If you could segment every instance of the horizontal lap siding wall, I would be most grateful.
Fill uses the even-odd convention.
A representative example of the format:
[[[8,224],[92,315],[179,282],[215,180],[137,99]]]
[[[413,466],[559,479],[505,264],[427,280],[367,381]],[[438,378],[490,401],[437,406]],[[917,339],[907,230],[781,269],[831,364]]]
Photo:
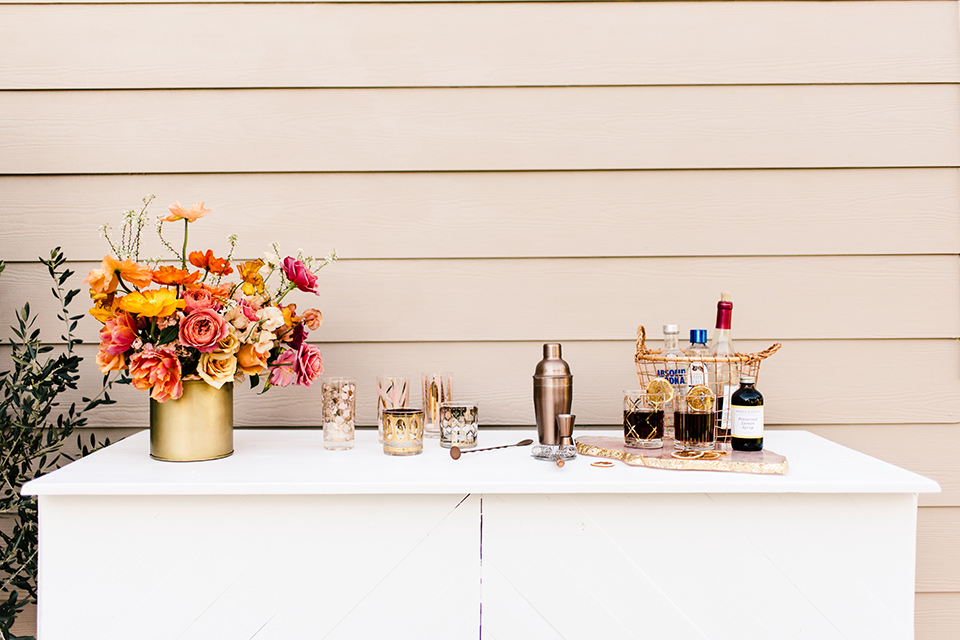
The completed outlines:
[[[35,257],[61,244],[78,272],[86,272],[107,250],[96,229],[153,192],[158,214],[167,202],[205,199],[215,213],[192,228],[195,245],[223,249],[227,233],[238,233],[242,257],[259,256],[267,239],[321,253],[335,246],[343,260],[320,274],[325,326],[315,334],[330,374],[355,375],[368,399],[378,372],[454,369],[459,392],[480,398],[486,424],[532,424],[529,377],[544,340],[562,340],[577,379],[576,411],[585,425],[617,422],[619,389],[635,384],[632,359],[635,326],[643,322],[656,342],[662,322],[709,328],[718,291],[734,291],[734,330],[741,348],[755,350],[781,340],[785,347],[763,367],[762,385],[774,427],[802,427],[939,480],[945,493],[923,498],[919,522],[917,638],[955,638],[960,632],[959,554],[951,543],[960,525],[960,349],[960,32],[955,1],[878,2],[154,3],[0,3],[0,257],[10,263],[0,280],[1,336],[8,337],[13,308],[29,298],[51,343],[60,335]],[[257,397],[245,390],[238,394],[239,424],[317,426],[318,390],[292,389]],[[122,389],[120,405],[99,410],[94,423],[119,435],[146,424],[143,395]],[[83,385],[96,383],[89,343]],[[97,325],[86,319],[79,333],[93,341]],[[361,423],[373,422],[373,404],[360,405]]]

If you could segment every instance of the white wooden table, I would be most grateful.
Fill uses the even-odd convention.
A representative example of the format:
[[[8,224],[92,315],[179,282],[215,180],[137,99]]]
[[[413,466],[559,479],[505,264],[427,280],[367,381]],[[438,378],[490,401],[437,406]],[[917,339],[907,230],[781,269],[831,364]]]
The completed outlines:
[[[220,461],[180,464],[150,460],[146,431],[26,485],[24,493],[40,495],[39,640],[423,639],[664,638],[784,639],[913,638],[917,494],[940,491],[935,482],[801,431],[768,432],[766,446],[789,458],[790,473],[776,476],[592,466],[583,456],[561,468],[529,458],[529,447],[466,455],[456,462],[432,440],[422,456],[395,459],[382,454],[373,431],[360,432],[354,451],[323,451],[320,431],[245,430],[236,432],[236,454]],[[480,430],[482,447],[518,441],[527,432]]]

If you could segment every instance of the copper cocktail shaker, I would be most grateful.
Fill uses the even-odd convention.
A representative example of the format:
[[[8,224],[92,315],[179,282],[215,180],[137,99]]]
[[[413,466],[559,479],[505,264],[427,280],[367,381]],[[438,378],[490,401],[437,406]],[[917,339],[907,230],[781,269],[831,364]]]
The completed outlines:
[[[543,359],[538,363],[533,377],[534,383],[533,396],[539,442],[543,445],[560,445],[560,440],[556,418],[559,414],[567,414],[571,412],[573,392],[573,378],[569,366],[561,357],[561,345],[557,343],[545,343],[543,347]]]

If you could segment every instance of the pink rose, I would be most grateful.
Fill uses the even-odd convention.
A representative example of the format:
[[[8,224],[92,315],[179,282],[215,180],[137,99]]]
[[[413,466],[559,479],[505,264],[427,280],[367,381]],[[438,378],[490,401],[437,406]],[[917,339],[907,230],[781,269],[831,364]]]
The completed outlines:
[[[130,358],[129,366],[133,386],[142,391],[151,390],[151,397],[158,402],[164,402],[170,399],[177,399],[182,396],[181,367],[174,351],[166,346],[153,350],[147,350],[133,354]]]
[[[271,369],[270,384],[277,386],[285,387],[297,382],[297,375],[295,369],[295,365],[297,358],[297,353],[292,350],[284,350],[276,360]]]
[[[315,345],[303,344],[302,343],[297,353],[296,368],[296,384],[304,386],[310,386],[315,379],[323,372],[323,364],[320,350]]]
[[[101,343],[100,347],[103,351],[112,356],[122,354],[128,351],[137,339],[136,333],[137,327],[137,320],[129,314],[121,312],[113,318],[106,321],[105,325],[99,332]]]
[[[228,325],[224,318],[212,309],[202,309],[189,315],[180,323],[179,332],[179,339],[182,344],[198,349],[202,353],[208,353],[217,349],[220,341],[226,338],[229,333]]]
[[[318,294],[316,287],[317,278],[301,261],[289,256],[283,260],[283,272],[286,278],[300,290],[306,292]]]
[[[188,315],[196,311],[212,308],[214,307],[214,299],[211,291],[202,288],[186,290],[181,296],[185,303],[184,312]]]

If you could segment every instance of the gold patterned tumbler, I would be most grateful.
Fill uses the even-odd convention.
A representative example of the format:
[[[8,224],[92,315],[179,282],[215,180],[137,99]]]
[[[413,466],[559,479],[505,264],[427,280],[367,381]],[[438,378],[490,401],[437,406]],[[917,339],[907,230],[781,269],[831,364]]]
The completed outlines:
[[[424,413],[421,409],[409,408],[395,408],[391,409],[384,409],[383,414],[384,435],[383,450],[385,454],[395,456],[408,456],[417,455],[423,452],[424,422]]]

